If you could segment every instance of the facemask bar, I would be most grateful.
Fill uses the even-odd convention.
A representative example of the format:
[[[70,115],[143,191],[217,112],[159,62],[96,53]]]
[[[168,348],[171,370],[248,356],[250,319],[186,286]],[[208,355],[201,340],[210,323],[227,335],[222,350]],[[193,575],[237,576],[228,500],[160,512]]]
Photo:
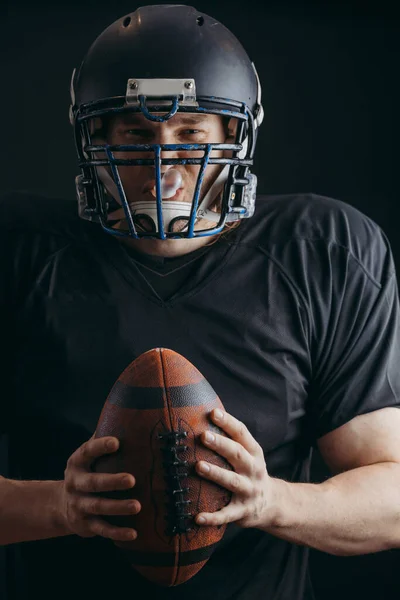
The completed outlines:
[[[203,162],[197,179],[194,197],[192,200],[192,207],[190,216],[189,221],[188,233],[187,237],[190,238],[194,237],[194,229],[197,212],[199,201],[200,192],[204,177],[207,165],[209,164],[210,156],[213,146],[212,144],[208,144],[205,153]]]
[[[107,153],[120,196],[122,200],[122,204],[127,220],[132,237],[137,237],[137,232],[125,193],[117,166],[112,152],[107,148]],[[161,176],[161,148],[159,144],[155,148],[156,189],[157,217],[158,230],[162,240],[167,238],[164,228],[162,207],[161,184],[160,186]],[[191,213],[189,220],[189,229],[187,237],[193,237],[193,233],[201,186],[212,149],[212,144],[208,144],[204,157],[203,157],[200,171],[197,179]]]
[[[243,191],[249,184],[249,167],[252,165],[255,145],[255,132],[253,115],[244,104],[221,98],[197,98],[204,106],[178,106],[178,97],[168,101],[170,111],[162,115],[155,115],[150,112],[143,96],[139,96],[139,106],[115,106],[116,97],[113,106],[105,106],[105,102],[95,102],[79,108],[74,116],[76,144],[82,173],[77,186],[82,197],[82,204],[86,203],[86,218],[99,221],[104,229],[111,234],[123,236],[129,235],[135,238],[147,237],[168,238],[197,237],[219,233],[227,221],[248,217],[246,207],[240,206],[240,199],[243,195]],[[214,114],[238,119],[238,126],[235,144],[216,144],[132,145],[128,146],[92,145],[88,124],[89,120],[98,117],[126,112],[140,112],[149,119],[162,122],[174,116],[178,110],[182,112]],[[161,164],[169,165],[200,164],[200,169],[192,202],[192,207],[186,232],[165,232],[162,215],[161,182]],[[151,165],[155,167],[156,179],[158,234],[151,232],[137,232],[118,170],[118,165]],[[220,219],[214,228],[194,232],[202,182],[207,164],[216,164],[229,165],[229,180],[232,184],[225,187],[222,202]],[[107,218],[110,199],[105,196],[103,185],[98,176],[97,166],[110,167],[128,223],[129,233],[111,228],[107,223]],[[161,150],[175,150],[194,151],[203,150],[206,154],[201,158],[160,159]],[[118,151],[141,152],[155,151],[154,159],[116,159],[113,153]],[[212,149],[229,150],[233,151],[233,158],[210,158]],[[209,102],[225,105],[238,110],[203,108]],[[245,134],[247,141],[246,158],[237,158],[243,148],[240,141]],[[106,160],[90,159],[89,155],[95,152],[105,152]],[[161,106],[151,103],[152,112],[166,111],[165,103]]]
[[[213,149],[221,144],[191,145],[182,145],[181,143],[180,147],[184,146],[184,149],[193,149],[193,146],[199,146],[194,149],[204,149],[204,157],[196,159],[186,159],[193,161],[200,165],[200,169],[196,182],[195,190],[193,195],[191,212],[189,218],[182,217],[181,221],[187,219],[188,223],[185,229],[188,228],[188,232],[183,234],[180,232],[169,232],[170,236],[164,230],[161,188],[161,165],[170,163],[175,164],[178,159],[161,159],[161,150],[175,150],[175,145],[154,145],[155,159],[148,159],[150,164],[155,164],[156,198],[158,231],[160,235],[160,239],[165,239],[168,237],[178,238],[185,237],[196,237],[194,233],[194,228],[196,221],[200,194],[206,169],[210,161],[210,156]],[[115,159],[114,151],[129,148],[122,146],[109,146],[105,148],[107,155],[107,163],[111,169],[121,202],[127,221],[131,236],[138,238],[138,233],[132,215],[128,200],[123,186],[118,168],[119,159]],[[226,218],[221,217],[219,222],[213,230],[217,229],[216,233],[219,233],[225,225]],[[125,235],[123,232],[109,228],[105,221],[102,224],[106,231],[118,235]],[[143,232],[140,237],[154,237],[154,233],[150,232]],[[203,230],[195,234],[203,233],[205,231],[208,236],[208,230]],[[135,150],[139,151],[143,148],[139,147]],[[100,147],[104,150],[103,146]]]

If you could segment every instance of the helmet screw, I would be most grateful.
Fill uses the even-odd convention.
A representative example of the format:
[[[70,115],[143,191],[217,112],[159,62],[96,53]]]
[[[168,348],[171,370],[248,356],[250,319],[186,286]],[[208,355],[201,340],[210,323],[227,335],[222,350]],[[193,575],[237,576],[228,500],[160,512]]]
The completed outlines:
[[[138,85],[136,81],[133,81],[132,83],[131,81],[129,85],[130,89],[137,89]]]
[[[192,89],[193,87],[193,82],[191,81],[186,81],[185,83],[185,87],[188,89]]]

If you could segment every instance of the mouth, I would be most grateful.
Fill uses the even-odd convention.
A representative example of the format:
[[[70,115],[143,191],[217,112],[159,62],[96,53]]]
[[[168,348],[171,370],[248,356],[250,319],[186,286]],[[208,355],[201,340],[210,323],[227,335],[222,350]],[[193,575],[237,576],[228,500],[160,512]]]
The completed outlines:
[[[162,174],[160,183],[162,200],[174,200],[180,198],[184,190],[183,182],[181,174],[175,169],[171,169]],[[150,194],[153,198],[157,198],[156,180],[153,178],[147,181],[143,186],[141,192],[143,196]]]
[[[162,197],[163,202],[164,201],[171,201],[176,200],[182,197],[184,190],[184,188],[178,188],[173,196],[170,196],[166,198]],[[146,195],[151,196],[151,199],[155,199],[157,196],[155,187],[152,188],[152,189],[148,191]]]
[[[141,192],[142,196],[146,196],[152,199],[157,198],[156,187],[156,182],[154,179],[149,181],[142,187]],[[181,197],[184,191],[184,187],[179,187],[175,192],[174,196],[162,197],[163,200],[175,200]]]
[[[152,180],[148,180],[144,185],[141,190],[141,194],[143,194],[143,195],[149,192],[154,188],[155,188],[156,182],[154,179],[150,179]]]

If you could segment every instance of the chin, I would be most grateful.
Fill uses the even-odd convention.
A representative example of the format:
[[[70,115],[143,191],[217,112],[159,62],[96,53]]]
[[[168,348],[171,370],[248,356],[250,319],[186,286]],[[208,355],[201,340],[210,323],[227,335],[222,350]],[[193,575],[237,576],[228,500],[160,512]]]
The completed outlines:
[[[204,244],[197,241],[203,238],[197,238],[195,239],[168,239],[164,240],[156,239],[151,239],[131,240],[134,244],[134,246],[137,250],[142,251],[148,254],[152,254],[165,257],[173,257],[182,255],[188,253]]]
[[[187,239],[168,239],[164,240],[156,239],[143,239],[119,238],[120,241],[132,247],[140,252],[147,254],[171,258],[187,254],[211,242],[215,236],[208,236],[204,237]]]

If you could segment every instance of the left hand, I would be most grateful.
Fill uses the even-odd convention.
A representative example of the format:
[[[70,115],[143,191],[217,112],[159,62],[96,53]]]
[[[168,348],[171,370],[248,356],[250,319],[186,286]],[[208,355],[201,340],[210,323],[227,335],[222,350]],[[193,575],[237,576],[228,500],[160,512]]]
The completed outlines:
[[[242,527],[247,528],[251,527],[265,529],[272,518],[273,492],[273,480],[268,474],[263,452],[261,447],[243,423],[225,411],[219,411],[223,418],[217,418],[218,410],[213,410],[211,414],[212,421],[230,437],[225,437],[213,432],[214,441],[209,442],[206,438],[207,431],[202,434],[201,439],[205,445],[225,458],[234,467],[232,471],[201,461],[196,464],[197,473],[207,479],[217,483],[233,493],[230,503],[219,511],[212,513],[199,513],[196,518],[197,525],[216,526],[233,522]],[[204,465],[210,467],[208,472],[201,470]],[[204,518],[204,523],[198,520]]]

